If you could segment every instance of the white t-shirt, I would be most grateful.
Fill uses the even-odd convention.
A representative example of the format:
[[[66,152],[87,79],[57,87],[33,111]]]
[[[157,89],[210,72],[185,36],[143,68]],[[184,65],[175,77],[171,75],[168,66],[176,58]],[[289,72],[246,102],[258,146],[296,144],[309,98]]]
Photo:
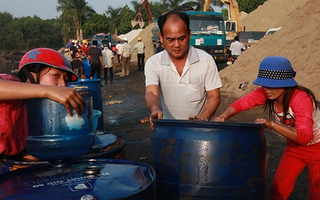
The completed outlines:
[[[154,55],[148,59],[145,66],[146,86],[151,85],[159,85],[160,98],[164,119],[177,119],[186,120],[200,113],[206,101],[206,91],[213,90],[222,87],[222,83],[218,71],[216,64],[212,56],[202,50],[190,46],[189,49],[188,57],[181,76],[178,73],[175,66],[171,60],[167,51],[163,51]]]
[[[113,63],[112,60],[114,56],[112,51],[106,47],[105,47],[103,51],[102,52],[103,61],[105,65],[104,68],[109,68],[113,67]]]
[[[128,43],[124,43],[121,48],[122,49],[121,54],[123,57],[129,57],[131,54],[131,47]]]
[[[116,45],[117,53],[117,54],[121,55],[123,50],[122,49],[122,45],[123,44],[119,43]]]
[[[245,50],[246,48],[243,44],[238,41],[234,41],[236,42],[232,42],[230,46],[231,54],[232,55],[240,55],[242,54],[242,50]]]

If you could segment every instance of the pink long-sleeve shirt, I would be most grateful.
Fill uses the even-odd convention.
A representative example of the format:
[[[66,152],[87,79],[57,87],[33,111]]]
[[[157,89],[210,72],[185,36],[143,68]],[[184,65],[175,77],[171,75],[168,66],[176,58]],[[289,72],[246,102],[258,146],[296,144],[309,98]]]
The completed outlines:
[[[296,89],[290,101],[289,106],[287,117],[288,118],[287,122],[291,121],[291,126],[296,127],[297,137],[295,141],[287,140],[287,145],[311,145],[320,142],[320,110],[315,108],[315,104],[311,97],[305,92],[301,90]],[[267,98],[265,93],[262,87],[258,87],[257,89],[243,97],[239,99],[230,105],[236,110],[237,114],[238,113],[245,110],[253,108],[257,106],[265,105],[264,104]],[[275,117],[277,122],[281,123],[286,124],[285,122],[281,122],[280,118],[284,117],[283,116],[283,111],[279,111],[275,110]]]

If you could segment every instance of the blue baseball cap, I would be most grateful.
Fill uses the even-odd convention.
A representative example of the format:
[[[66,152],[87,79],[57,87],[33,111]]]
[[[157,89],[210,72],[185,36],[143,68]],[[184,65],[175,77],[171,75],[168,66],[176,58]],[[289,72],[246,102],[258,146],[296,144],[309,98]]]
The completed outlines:
[[[253,83],[253,84],[271,88],[293,87],[298,85],[298,83],[293,79],[295,76],[296,72],[294,71],[290,62],[287,58],[279,56],[268,56],[262,60],[259,67],[259,71],[258,76],[254,82]]]

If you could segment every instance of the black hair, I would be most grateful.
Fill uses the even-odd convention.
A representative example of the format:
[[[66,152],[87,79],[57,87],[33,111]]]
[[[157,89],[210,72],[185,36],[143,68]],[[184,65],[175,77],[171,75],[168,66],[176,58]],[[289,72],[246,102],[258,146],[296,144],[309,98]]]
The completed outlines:
[[[22,82],[26,82],[29,77],[30,80],[30,77],[25,73],[30,73],[32,72],[37,75],[36,76],[34,80],[31,80],[34,78],[31,78],[30,82],[35,84],[39,84],[40,76],[41,72],[46,69],[48,70],[45,73],[45,74],[50,71],[51,67],[47,65],[43,64],[33,63],[35,64],[31,64],[24,66],[24,69],[28,70],[27,71],[23,71],[19,77],[20,81]]]
[[[283,107],[284,119],[286,119],[289,108],[290,101],[294,93],[295,89],[298,89],[303,91],[312,99],[315,104],[315,107],[318,108],[317,103],[317,101],[313,92],[309,89],[305,87],[298,85],[299,86],[285,88],[284,96],[283,101]],[[270,120],[274,120],[274,100],[267,99],[264,105],[264,110],[266,111],[267,109],[269,116]]]
[[[163,28],[165,23],[170,16],[175,15],[179,17],[185,24],[187,26],[187,30],[191,29],[190,28],[190,21],[188,15],[184,12],[177,11],[173,10],[175,11],[171,11],[165,14],[160,16],[158,19],[158,24],[160,31],[160,32],[163,36]]]
[[[98,44],[97,40],[93,40],[92,43],[92,45],[97,45]]]

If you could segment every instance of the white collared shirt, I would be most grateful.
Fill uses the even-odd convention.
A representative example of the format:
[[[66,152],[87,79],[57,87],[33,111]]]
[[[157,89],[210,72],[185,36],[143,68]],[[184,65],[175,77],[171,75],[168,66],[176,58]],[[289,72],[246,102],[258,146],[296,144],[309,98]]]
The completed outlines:
[[[151,85],[159,85],[160,98],[164,119],[188,119],[200,113],[206,100],[206,91],[213,90],[222,87],[222,83],[218,71],[216,64],[212,56],[202,50],[190,46],[186,63],[181,76],[178,73],[175,66],[171,60],[167,51],[163,51],[154,55],[148,59],[145,66],[146,86]]]

